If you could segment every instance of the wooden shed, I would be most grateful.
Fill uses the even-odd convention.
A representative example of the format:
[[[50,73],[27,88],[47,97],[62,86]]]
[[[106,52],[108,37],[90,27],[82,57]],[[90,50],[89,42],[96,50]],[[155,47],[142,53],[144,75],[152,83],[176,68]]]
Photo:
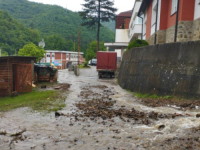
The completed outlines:
[[[5,57],[0,57],[0,97],[5,96],[11,95],[14,92],[20,93],[27,92],[31,92],[32,90],[32,85],[34,69],[34,63],[36,60],[36,58],[34,57],[15,56],[7,56]]]

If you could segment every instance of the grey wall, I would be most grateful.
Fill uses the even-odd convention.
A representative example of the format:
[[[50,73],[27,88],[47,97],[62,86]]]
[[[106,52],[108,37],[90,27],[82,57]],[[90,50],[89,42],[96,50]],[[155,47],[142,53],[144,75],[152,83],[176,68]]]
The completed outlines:
[[[119,79],[119,83],[121,87],[132,91],[145,94],[147,93],[151,94],[166,95],[174,95],[186,97],[200,97],[200,41],[196,41],[197,42],[175,43],[164,44],[158,45],[154,45],[141,48],[135,48],[126,52],[123,57],[123,60],[120,67]]]

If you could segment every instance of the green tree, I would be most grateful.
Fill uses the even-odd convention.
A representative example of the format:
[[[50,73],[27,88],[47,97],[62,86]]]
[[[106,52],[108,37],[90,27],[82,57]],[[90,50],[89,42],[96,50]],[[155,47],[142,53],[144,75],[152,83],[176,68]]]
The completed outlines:
[[[46,52],[45,50],[40,47],[36,46],[34,43],[32,43],[28,44],[24,45],[24,46],[23,48],[19,50],[18,55],[23,56],[28,56],[37,57],[36,61],[37,59],[37,61],[41,60],[44,56],[44,55]]]
[[[1,56],[8,56],[8,53],[3,50],[1,50]]]
[[[112,6],[114,6],[114,5],[113,1],[109,0],[85,0],[85,2],[87,3],[83,4],[84,8],[83,11],[80,11],[79,14],[82,18],[84,22],[81,24],[90,28],[92,27],[96,27],[97,25],[97,49],[95,50],[99,51],[99,41],[100,27],[102,26],[101,22],[108,22],[115,19],[115,15],[114,13],[118,10]]]
[[[4,51],[8,53],[8,55],[12,55],[16,53],[14,52],[17,51],[26,44],[32,42],[36,44],[37,44],[40,38],[40,36],[38,30],[34,29],[34,30],[27,28],[22,24],[12,18],[7,12],[1,11],[0,12],[0,46]]]
[[[92,41],[89,45],[88,49],[86,51],[86,59],[87,61],[91,60],[91,59],[96,57],[96,51],[97,53],[96,49],[97,45],[97,41]],[[100,42],[99,45],[99,49],[102,51],[106,51],[106,47],[104,46],[104,42]]]

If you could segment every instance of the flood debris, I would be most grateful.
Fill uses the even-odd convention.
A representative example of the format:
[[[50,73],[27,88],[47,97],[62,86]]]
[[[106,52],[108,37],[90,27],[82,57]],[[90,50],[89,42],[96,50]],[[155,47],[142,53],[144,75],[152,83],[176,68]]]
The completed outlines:
[[[26,129],[24,129],[15,133],[11,134],[11,136],[19,136],[23,134],[25,131],[26,133]]]
[[[134,108],[130,109],[129,109],[124,105],[118,106],[117,107],[115,99],[114,101],[111,96],[115,94],[115,90],[114,92],[113,89],[107,87],[107,86],[102,85],[98,85],[96,86],[87,86],[82,88],[83,90],[78,96],[81,100],[76,103],[75,104],[77,110],[73,113],[70,116],[74,118],[75,121],[79,121],[81,117],[82,118],[87,118],[100,124],[106,125],[108,120],[110,121],[111,120],[116,117],[120,118],[123,122],[130,122],[133,124],[139,124],[150,125],[152,122],[152,120],[156,120],[170,118],[174,118],[180,115],[172,114],[168,114],[158,113],[153,111],[148,113],[147,112],[139,111]],[[69,116],[64,114],[57,112],[55,114],[56,117],[63,116]],[[97,122],[98,118],[104,120],[100,122]],[[72,123],[70,123],[70,126],[72,126]],[[117,134],[120,131],[116,131]],[[97,92],[97,91],[101,91],[102,92]],[[160,129],[163,128],[162,126]]]
[[[46,85],[43,85],[42,84],[41,89],[44,89],[48,87]]]
[[[22,135],[25,131],[26,133],[26,129],[24,129],[22,130],[17,132],[10,135],[10,136],[14,138],[10,141],[9,145],[10,149],[12,149],[12,145],[15,141],[17,143],[19,141],[24,141],[26,137]]]
[[[7,133],[7,131],[5,130],[1,130],[0,133],[0,135],[6,135]]]
[[[188,109],[186,110],[199,109],[200,107],[200,101],[198,100],[187,100],[171,99],[160,98],[158,99],[143,98],[142,97],[141,102],[144,104],[150,107],[170,107],[181,110],[185,110]]]
[[[196,114],[196,117],[199,118],[200,118],[200,114]]]

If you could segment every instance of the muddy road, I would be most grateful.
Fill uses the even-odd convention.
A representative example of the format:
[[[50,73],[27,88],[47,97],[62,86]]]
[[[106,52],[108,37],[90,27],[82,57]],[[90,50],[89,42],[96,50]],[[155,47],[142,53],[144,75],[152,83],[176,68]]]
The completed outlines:
[[[174,106],[164,107],[152,107],[135,98],[132,94],[120,88],[117,84],[115,79],[98,79],[95,67],[90,68],[92,69],[84,69],[80,70],[80,76],[76,77],[73,73],[66,70],[59,71],[58,81],[61,83],[71,83],[70,92],[65,100],[66,106],[63,110],[56,113],[46,114],[35,112],[28,108],[22,108],[4,113],[0,113],[0,150],[6,150],[10,149],[19,150],[28,150],[32,149],[39,150],[110,150],[143,150],[147,149],[152,150],[164,149],[168,150],[172,149],[200,149],[200,120],[198,115],[200,112],[199,107],[194,107],[197,109],[177,109],[179,108]]]

